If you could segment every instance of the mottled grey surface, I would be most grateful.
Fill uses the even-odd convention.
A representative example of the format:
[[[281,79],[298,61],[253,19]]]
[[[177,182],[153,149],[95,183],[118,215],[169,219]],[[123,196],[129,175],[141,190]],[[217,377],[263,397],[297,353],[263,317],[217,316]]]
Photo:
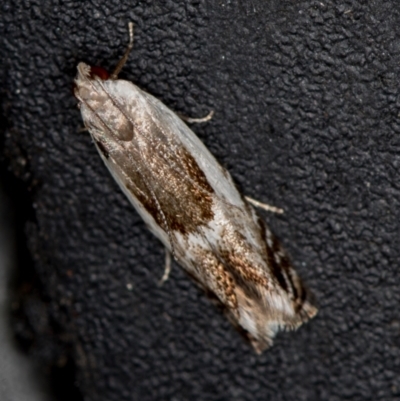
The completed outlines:
[[[7,123],[4,152],[12,171],[26,183],[33,208],[26,230],[35,271],[49,327],[30,325],[37,338],[32,347],[39,358],[50,349],[50,339],[66,344],[77,370],[77,383],[85,400],[107,401],[120,400],[400,400],[400,284],[399,251],[400,217],[399,150],[400,4],[396,1],[281,1],[277,0],[225,1],[107,1],[28,1],[16,3],[6,0],[0,13],[1,51],[6,67],[2,85],[3,113]],[[291,255],[295,265],[317,297],[321,313],[298,332],[279,335],[275,347],[258,358],[220,314],[175,264],[169,281],[160,289],[156,283],[163,273],[164,252],[110,178],[87,134],[80,131],[82,124],[71,89],[77,63],[83,61],[111,69],[123,51],[127,38],[126,26],[129,19],[136,23],[135,49],[121,77],[130,79],[178,112],[199,117],[214,109],[213,121],[193,128],[225,167],[226,165],[245,194],[286,209],[284,216],[265,216]]]

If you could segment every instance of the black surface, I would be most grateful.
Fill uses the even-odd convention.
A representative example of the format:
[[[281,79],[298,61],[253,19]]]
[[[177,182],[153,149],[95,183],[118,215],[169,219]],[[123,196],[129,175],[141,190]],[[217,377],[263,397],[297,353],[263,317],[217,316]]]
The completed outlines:
[[[25,230],[37,280],[42,307],[36,308],[28,293],[23,303],[34,337],[31,348],[45,363],[60,364],[59,343],[65,344],[67,366],[76,365],[76,383],[85,400],[378,400],[400,399],[399,228],[400,217],[399,140],[400,6],[397,1],[250,1],[100,1],[6,1],[1,4],[0,20],[2,71],[2,103],[5,122],[4,156],[12,171],[25,183],[33,209]],[[163,272],[164,256],[162,247],[150,233],[109,176],[87,134],[80,132],[82,123],[71,88],[79,60],[112,69],[125,47],[128,21],[136,22],[135,50],[121,75],[163,100],[171,109],[197,118],[214,109],[213,121],[193,128],[248,195],[286,209],[284,216],[265,216],[319,301],[320,315],[295,333],[280,334],[273,349],[258,357],[175,264],[169,281],[160,289],[156,284]],[[19,199],[13,199],[18,211]]]

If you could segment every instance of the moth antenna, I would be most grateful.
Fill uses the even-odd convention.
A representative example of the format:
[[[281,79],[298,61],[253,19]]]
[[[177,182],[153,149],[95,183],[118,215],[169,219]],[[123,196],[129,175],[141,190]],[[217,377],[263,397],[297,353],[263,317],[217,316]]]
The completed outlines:
[[[129,42],[126,49],[124,54],[118,63],[110,77],[110,79],[114,80],[117,79],[118,75],[126,63],[131,51],[133,47],[134,37],[134,26],[133,22],[129,22],[128,24],[129,36]]]

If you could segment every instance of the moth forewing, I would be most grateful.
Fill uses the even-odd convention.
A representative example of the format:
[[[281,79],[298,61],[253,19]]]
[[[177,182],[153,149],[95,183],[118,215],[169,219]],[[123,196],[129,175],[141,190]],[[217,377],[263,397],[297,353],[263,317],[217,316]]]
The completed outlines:
[[[80,63],[75,81],[75,90],[84,123],[88,129],[104,162],[125,194],[152,231],[173,254],[177,261],[208,293],[212,293],[224,308],[230,320],[249,340],[258,353],[270,346],[277,331],[284,329],[294,329],[316,314],[317,310],[310,301],[310,294],[305,288],[279,243],[244,197],[238,192],[229,173],[221,166],[197,137],[178,116],[158,100],[128,81],[108,77],[104,70]],[[118,72],[123,63],[118,63]]]

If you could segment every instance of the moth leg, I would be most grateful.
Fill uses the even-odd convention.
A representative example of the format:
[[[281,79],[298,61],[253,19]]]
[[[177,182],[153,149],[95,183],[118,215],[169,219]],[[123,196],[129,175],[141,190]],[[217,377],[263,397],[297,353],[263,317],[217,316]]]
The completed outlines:
[[[165,249],[165,264],[164,273],[161,279],[159,280],[158,285],[161,286],[162,286],[164,282],[168,280],[170,274],[171,268],[171,253],[166,247]]]
[[[260,202],[252,198],[245,196],[245,199],[250,203],[256,207],[263,209],[269,212],[280,214],[284,214],[284,210],[280,208]]]
[[[212,109],[205,117],[199,118],[192,118],[185,116],[181,114],[177,114],[182,120],[188,123],[203,123],[208,121],[211,120],[214,114],[214,112]]]
[[[133,22],[129,22],[128,24],[129,36],[129,41],[126,49],[124,54],[118,63],[113,72],[110,76],[110,79],[114,80],[117,79],[118,75],[126,63],[130,53],[133,47],[134,33],[134,26]]]

